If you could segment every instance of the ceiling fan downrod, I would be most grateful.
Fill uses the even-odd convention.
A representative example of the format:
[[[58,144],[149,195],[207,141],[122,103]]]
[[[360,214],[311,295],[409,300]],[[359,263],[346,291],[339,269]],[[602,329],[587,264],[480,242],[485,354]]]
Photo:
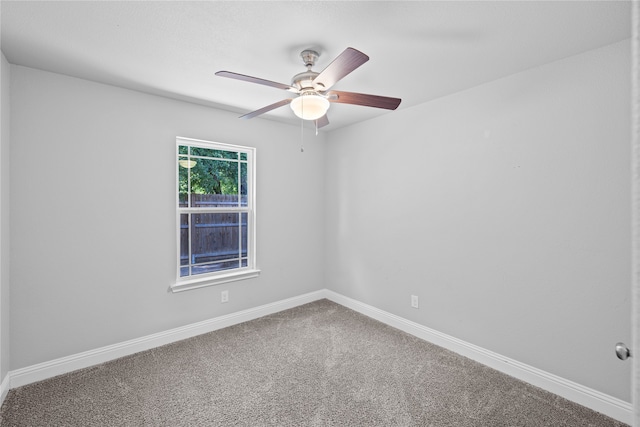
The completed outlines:
[[[320,56],[318,52],[310,49],[306,49],[300,53],[300,57],[301,57],[305,65],[308,69],[309,70],[314,66],[319,56]]]

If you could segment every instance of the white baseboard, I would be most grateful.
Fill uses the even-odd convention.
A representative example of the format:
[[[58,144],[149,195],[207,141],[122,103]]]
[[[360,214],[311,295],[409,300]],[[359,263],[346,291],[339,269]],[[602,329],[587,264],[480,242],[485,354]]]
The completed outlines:
[[[631,403],[619,399],[509,358],[429,328],[329,290],[325,290],[325,298],[400,330],[469,358],[504,373],[608,416],[624,423],[632,424],[633,409]]]
[[[131,340],[72,355],[11,371],[8,375],[10,388],[17,387],[116,359],[125,356],[185,339],[258,318],[264,316],[321,299],[325,297],[324,290],[321,290],[222,316]]]
[[[321,290],[211,319],[120,343],[103,347],[12,371],[7,374],[0,385],[0,405],[4,400],[9,389],[102,363],[139,352],[206,333],[325,298],[391,326],[469,358],[485,365],[606,415],[624,423],[631,424],[633,412],[631,404],[613,397],[474,345],[329,290]]]
[[[9,391],[10,387],[10,373],[7,373],[0,384],[0,406],[5,399]]]

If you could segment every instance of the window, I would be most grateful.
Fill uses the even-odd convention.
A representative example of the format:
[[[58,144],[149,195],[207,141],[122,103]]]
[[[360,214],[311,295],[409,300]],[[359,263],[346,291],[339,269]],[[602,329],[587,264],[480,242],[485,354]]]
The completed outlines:
[[[255,247],[255,149],[246,147],[182,138],[177,138],[176,150],[177,208],[177,284],[171,287],[174,292],[258,276],[259,272],[256,268]]]

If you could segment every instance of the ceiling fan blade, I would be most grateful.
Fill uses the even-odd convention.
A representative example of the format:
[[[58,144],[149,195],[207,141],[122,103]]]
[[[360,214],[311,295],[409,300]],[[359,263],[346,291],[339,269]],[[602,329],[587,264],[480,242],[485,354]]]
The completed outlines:
[[[316,87],[320,85],[324,87],[318,87],[317,89],[322,91],[327,90],[344,77],[369,60],[369,57],[365,54],[355,49],[348,47],[315,78],[313,82],[314,86]]]
[[[272,110],[291,103],[292,98],[288,98],[267,106],[255,111],[251,112],[239,117],[239,118],[244,119],[250,119],[257,116]]]
[[[329,121],[327,116],[325,113],[325,115],[316,120],[316,125],[318,129],[323,127],[329,125]]]
[[[284,84],[267,80],[245,75],[231,72],[227,71],[217,71],[215,75],[253,83],[261,84],[264,85],[297,93],[299,92],[297,89],[289,85]]]
[[[351,104],[394,110],[398,107],[401,102],[401,99],[381,96],[339,91],[330,91],[328,99],[330,102],[339,103]]]

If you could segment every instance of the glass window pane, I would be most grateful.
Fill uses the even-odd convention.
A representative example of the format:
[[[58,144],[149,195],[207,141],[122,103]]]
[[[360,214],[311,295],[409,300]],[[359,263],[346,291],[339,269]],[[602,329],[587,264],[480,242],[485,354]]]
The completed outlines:
[[[180,217],[180,265],[184,266],[189,264],[189,223],[188,214],[181,214]],[[180,268],[180,275],[184,276],[189,274],[188,268]]]
[[[180,156],[178,160],[178,199],[179,207],[188,207],[187,203],[188,201],[189,188],[188,187],[188,174],[189,168],[183,166],[184,161],[187,161],[186,157]]]
[[[189,170],[190,169],[194,167],[197,163],[198,159],[187,156],[179,156],[178,158],[178,162],[181,169]]]
[[[248,178],[247,169],[248,165],[245,163],[240,163],[240,186],[241,202],[241,206],[247,206],[248,182],[247,183]]]
[[[191,214],[192,221],[191,226],[191,260],[193,264],[208,265],[202,269],[192,270],[192,274],[199,274],[219,269],[230,268],[228,262],[234,260],[237,268],[239,264],[240,243],[241,231],[242,226],[239,222],[240,215],[236,213],[206,213],[204,214]],[[201,271],[198,273],[193,273],[193,271]]]
[[[178,148],[178,153],[181,154],[188,154],[188,146],[179,145]]]
[[[206,273],[210,273],[220,271],[232,269],[239,268],[239,260],[232,260],[234,261],[218,262],[196,265],[192,266],[192,274],[194,275]]]
[[[241,219],[241,257],[247,257],[248,237],[248,213],[240,213]]]
[[[191,147],[191,154],[195,156],[199,156],[206,157],[224,159],[231,159],[238,160],[238,153],[233,151],[219,150],[212,149],[199,147]]]
[[[198,159],[197,164],[190,169],[191,175],[191,186],[192,200],[191,207],[213,207],[238,206],[238,195],[239,191],[237,167],[238,163],[234,161],[229,161],[209,159]]]

